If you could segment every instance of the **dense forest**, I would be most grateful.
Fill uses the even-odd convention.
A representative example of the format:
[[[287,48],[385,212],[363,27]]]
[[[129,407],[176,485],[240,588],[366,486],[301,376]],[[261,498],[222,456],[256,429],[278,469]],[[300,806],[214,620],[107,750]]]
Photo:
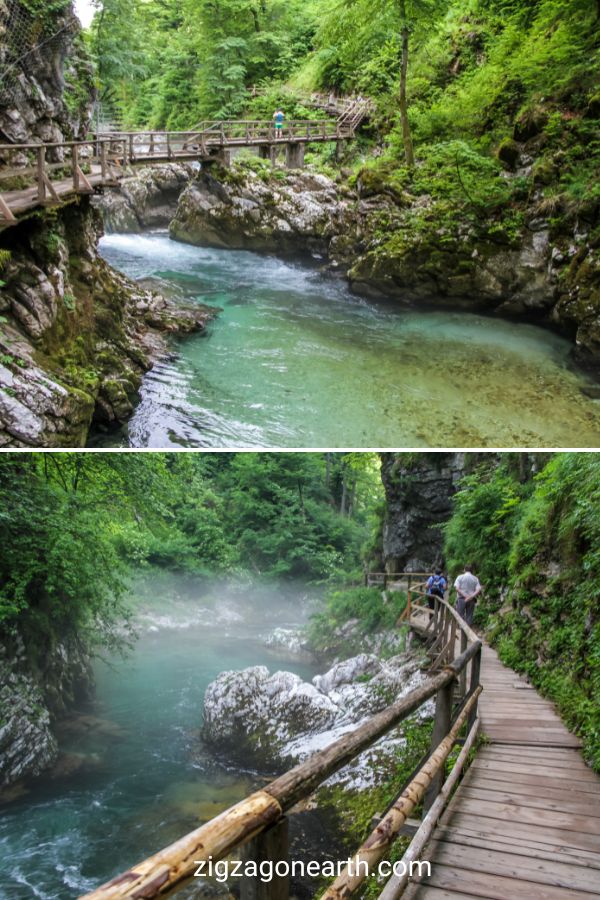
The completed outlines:
[[[301,579],[316,582],[345,577],[359,568],[361,547],[373,529],[373,511],[380,502],[381,491],[376,456],[369,454],[159,454],[59,454],[1,455],[0,465],[0,542],[12,551],[0,560],[0,631],[8,634],[16,626],[29,644],[38,639],[44,645],[74,632],[90,642],[113,648],[123,640],[121,624],[128,615],[127,591],[130,573],[154,567],[200,576],[222,575]]]
[[[536,167],[534,184],[557,184],[551,195],[556,208],[563,194],[572,201],[597,196],[598,147],[598,4],[592,0],[446,0],[375,0],[312,0],[305,2],[238,0],[134,0],[106,0],[95,18],[88,39],[97,67],[100,98],[131,126],[189,128],[202,117],[271,116],[274,106],[282,103],[288,116],[306,113],[303,102],[315,90],[366,94],[377,103],[367,142],[383,143],[384,152],[373,165],[385,179],[391,175],[385,164],[413,160],[413,143],[417,158],[425,162],[416,185],[451,204],[460,201],[475,215],[511,201],[516,205],[533,188],[530,179],[498,180],[492,150],[509,170],[515,160],[515,143],[539,135],[543,155]],[[406,186],[406,174],[397,169],[390,183],[398,193]]]

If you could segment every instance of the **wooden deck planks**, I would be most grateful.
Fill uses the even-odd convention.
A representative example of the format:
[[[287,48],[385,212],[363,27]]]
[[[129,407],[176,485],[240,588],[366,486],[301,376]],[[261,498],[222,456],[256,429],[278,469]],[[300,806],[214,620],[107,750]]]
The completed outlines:
[[[563,724],[551,703],[538,695],[523,678],[504,667],[491,647],[483,646],[481,679],[484,687],[479,706],[483,732],[489,741],[479,752],[438,825],[433,838],[422,857],[431,861],[432,876],[416,878],[403,895],[410,900],[460,900],[469,896],[496,900],[553,900],[600,896],[600,779],[584,762],[579,751],[581,743]]]

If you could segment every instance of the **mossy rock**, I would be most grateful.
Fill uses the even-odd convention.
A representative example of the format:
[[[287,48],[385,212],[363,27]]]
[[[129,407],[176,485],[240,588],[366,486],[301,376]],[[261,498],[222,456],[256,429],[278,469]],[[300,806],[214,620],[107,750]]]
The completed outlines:
[[[514,124],[513,136],[516,141],[525,142],[535,137],[541,133],[548,121],[548,114],[545,108],[538,105],[534,105],[523,111]]]
[[[497,158],[505,167],[513,171],[518,161],[520,153],[520,148],[516,141],[510,138],[505,138],[500,144],[497,150]]]
[[[600,89],[590,96],[585,112],[585,118],[600,119]]]
[[[532,175],[534,185],[538,186],[541,185],[545,186],[554,182],[557,178],[559,171],[553,159],[549,157],[543,157],[537,161],[534,167]]]

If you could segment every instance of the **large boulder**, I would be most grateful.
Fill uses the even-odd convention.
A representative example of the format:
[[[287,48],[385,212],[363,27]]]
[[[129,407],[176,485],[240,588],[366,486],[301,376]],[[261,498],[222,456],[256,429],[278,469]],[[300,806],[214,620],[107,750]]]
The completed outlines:
[[[216,172],[218,178],[206,169],[182,194],[176,215],[169,228],[172,238],[196,245],[284,253],[310,253],[323,256],[327,253],[332,216],[340,202],[334,183],[324,176],[308,172],[296,172],[280,177],[265,178],[251,169],[243,169],[232,175],[220,170]]]
[[[316,677],[309,684],[290,672],[277,672],[272,676],[265,666],[221,673],[205,692],[203,736],[206,744],[222,757],[268,772],[281,771],[328,745],[419,684],[422,678],[417,657],[406,654],[384,661],[371,654],[362,655],[337,663],[327,672]],[[374,761],[392,758],[402,737],[401,730],[396,730],[332,778],[359,787],[372,783]],[[424,707],[421,715],[431,714],[431,708]]]
[[[107,190],[95,199],[94,203],[102,214],[106,231],[113,233],[134,233],[146,228],[167,227],[175,215],[180,195],[195,173],[195,166],[178,163],[166,163],[136,170],[134,175],[121,181],[119,187],[113,190]]]

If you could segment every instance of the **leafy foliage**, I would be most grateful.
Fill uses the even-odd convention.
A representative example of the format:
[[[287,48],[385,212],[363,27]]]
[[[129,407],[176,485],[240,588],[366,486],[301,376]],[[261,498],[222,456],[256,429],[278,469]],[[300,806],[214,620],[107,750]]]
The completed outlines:
[[[456,499],[456,510],[446,529],[446,545],[451,571],[466,559],[475,562],[484,584],[485,598],[478,613],[480,624],[486,624],[503,660],[518,671],[525,672],[536,686],[555,701],[567,724],[583,737],[587,755],[596,768],[600,768],[600,708],[597,702],[600,686],[600,461],[595,454],[566,453],[552,455],[535,478],[524,478],[513,457],[505,458],[499,466],[484,466],[465,480]]]
[[[0,629],[6,631],[17,625],[21,630],[45,636],[74,632],[106,646],[116,646],[126,610],[127,576],[133,568],[156,566],[202,575],[239,570],[267,577],[324,580],[357,568],[361,545],[371,528],[371,514],[381,495],[376,455],[367,454],[358,461],[353,454],[104,454],[5,454],[0,457],[0,541],[9,551],[0,557]]]

